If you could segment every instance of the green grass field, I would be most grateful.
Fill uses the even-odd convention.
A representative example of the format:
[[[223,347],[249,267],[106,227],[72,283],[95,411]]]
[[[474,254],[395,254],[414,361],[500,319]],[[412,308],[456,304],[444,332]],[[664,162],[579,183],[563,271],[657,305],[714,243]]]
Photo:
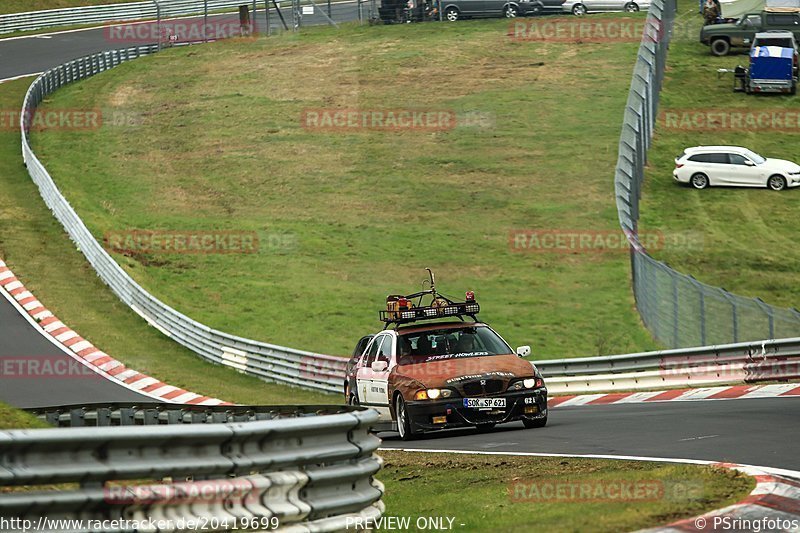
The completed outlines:
[[[476,290],[484,315],[513,345],[532,344],[534,357],[577,356],[656,349],[632,305],[627,253],[514,253],[507,240],[511,229],[600,231],[617,229],[612,180],[619,130],[637,44],[544,43],[511,41],[506,20],[377,27],[313,28],[302,34],[177,49],[135,62],[58,92],[46,104],[52,108],[100,108],[134,120],[132,125],[77,132],[51,131],[34,135],[34,146],[59,185],[95,234],[133,229],[254,231],[264,243],[257,254],[221,255],[115,254],[118,261],[141,283],[172,306],[213,327],[250,338],[332,354],[348,354],[358,337],[379,327],[376,314],[388,294],[418,291],[428,266],[436,271],[441,292],[457,296],[467,289]],[[447,110],[457,114],[478,113],[484,122],[442,132],[416,131],[321,132],[300,127],[301,112],[310,108]]]
[[[44,10],[64,8],[80,6],[99,5],[122,3],[127,2],[132,0],[4,0],[0,5],[0,14],[15,13]]]
[[[128,308],[102,283],[39,197],[38,190],[28,176],[21,159],[19,132],[4,127],[0,132],[0,225],[0,256],[33,293],[58,317],[100,348],[137,370],[159,378],[167,383],[200,393],[243,404],[282,404],[341,403],[341,396],[318,393],[267,383],[222,367],[209,364],[147,325],[141,318]],[[9,110],[21,108],[23,96],[32,79],[24,79],[0,85],[0,109]]]
[[[386,464],[379,477],[386,487],[386,516],[411,517],[413,525],[418,517],[451,517],[456,531],[568,531],[579,532],[632,531],[690,517],[740,501],[753,489],[752,480],[740,474],[707,467],[590,459],[461,455],[380,451]],[[608,487],[617,482],[631,482],[635,480],[655,487],[654,496],[621,502],[599,498],[595,502],[552,499],[545,498],[555,489],[555,483],[573,482],[594,487]]]
[[[699,237],[696,247],[686,249],[679,247],[653,251],[654,256],[668,262],[671,266],[700,280],[743,295],[758,297],[771,304],[793,307],[800,303],[800,288],[797,283],[797,272],[800,267],[800,249],[795,243],[800,224],[796,214],[800,199],[799,190],[789,190],[778,193],[764,189],[713,188],[698,191],[673,183],[674,158],[686,147],[715,144],[745,146],[765,156],[799,161],[800,131],[778,131],[771,129],[748,131],[721,128],[711,131],[669,128],[662,122],[657,129],[649,163],[642,207],[642,229],[660,229],[665,235],[695,232]],[[708,48],[697,41],[701,22],[693,3],[684,3],[670,50],[667,75],[661,98],[661,112],[681,113],[686,110],[712,110],[724,113],[754,111],[800,111],[797,96],[755,96],[732,92],[732,73],[717,77],[716,69],[748,64],[748,56],[743,53],[722,57],[711,56]]]
[[[11,407],[0,402],[0,430],[11,429],[38,428],[50,427],[46,422],[28,413]]]

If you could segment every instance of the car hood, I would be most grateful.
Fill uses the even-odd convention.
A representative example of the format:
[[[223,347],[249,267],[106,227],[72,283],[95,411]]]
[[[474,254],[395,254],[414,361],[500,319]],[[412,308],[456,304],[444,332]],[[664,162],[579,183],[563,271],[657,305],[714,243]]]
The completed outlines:
[[[785,172],[796,172],[800,171],[800,165],[788,160],[768,158],[761,166],[762,168],[772,170],[779,170]]]
[[[738,25],[734,23],[723,23],[721,24],[713,24],[705,26],[701,29],[701,35],[716,34],[727,34],[735,30],[740,29]]]
[[[399,365],[394,368],[390,379],[398,389],[405,389],[412,394],[422,388],[456,387],[460,383],[475,379],[489,378],[502,380],[506,383],[513,379],[533,376],[535,371],[534,364],[514,354],[457,358],[406,365]]]

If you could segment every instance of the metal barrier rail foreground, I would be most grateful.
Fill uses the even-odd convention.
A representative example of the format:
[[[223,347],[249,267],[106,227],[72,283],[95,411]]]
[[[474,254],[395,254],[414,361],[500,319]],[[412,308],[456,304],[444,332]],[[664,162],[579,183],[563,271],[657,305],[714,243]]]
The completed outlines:
[[[374,453],[381,441],[367,430],[379,418],[376,411],[342,407],[316,407],[318,414],[309,413],[309,408],[236,407],[231,409],[281,413],[281,417],[256,421],[195,424],[149,425],[141,427],[87,427],[0,431],[0,518],[20,520],[16,523],[46,525],[40,530],[73,531],[190,531],[202,524],[205,531],[284,528],[296,531],[334,531],[344,529],[348,520],[358,517],[378,518],[383,511],[383,487],[373,476],[381,469],[381,460]],[[85,406],[84,412],[118,411],[125,408],[140,412],[156,406],[119,406]],[[9,492],[12,488],[25,486],[25,491]],[[58,491],[47,487],[59,483]]]

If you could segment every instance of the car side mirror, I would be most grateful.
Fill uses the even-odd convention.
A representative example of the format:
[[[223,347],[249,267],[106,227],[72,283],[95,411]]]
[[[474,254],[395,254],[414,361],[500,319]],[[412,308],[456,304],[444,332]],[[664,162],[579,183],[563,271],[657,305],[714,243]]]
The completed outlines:
[[[528,345],[524,345],[526,346],[521,346],[516,348],[516,354],[520,357],[526,357],[530,355],[531,353],[531,347]]]
[[[745,160],[745,165],[750,167],[755,166],[755,163],[753,161],[749,160]]]
[[[381,372],[385,371],[388,367],[388,362],[384,360],[375,360],[377,361],[373,361],[371,365],[371,369],[375,372]]]

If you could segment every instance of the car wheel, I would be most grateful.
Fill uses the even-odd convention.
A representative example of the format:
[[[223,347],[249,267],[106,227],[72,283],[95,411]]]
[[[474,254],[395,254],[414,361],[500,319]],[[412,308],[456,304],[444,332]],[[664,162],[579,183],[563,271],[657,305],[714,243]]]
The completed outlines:
[[[775,191],[780,191],[786,188],[787,184],[785,178],[779,175],[770,176],[767,182],[767,186],[771,189]]]
[[[634,13],[632,12],[637,12],[640,10],[638,5],[634,2],[629,2],[629,3],[625,5],[624,10],[627,12]]]
[[[690,183],[693,188],[700,190],[707,188],[709,185],[709,180],[706,174],[698,173],[691,176]]]
[[[409,417],[406,409],[405,402],[400,394],[398,394],[395,405],[395,410],[397,419],[398,431],[402,440],[407,441],[412,440],[416,437],[416,433],[412,430]]]
[[[517,6],[509,5],[505,7],[504,12],[504,16],[507,18],[516,18],[518,15],[518,10]]]
[[[453,7],[450,7],[445,10],[445,17],[447,21],[454,22],[458,20],[459,18],[459,12],[457,8]]]
[[[720,38],[712,41],[711,46],[711,51],[713,55],[718,56],[724,56],[728,54],[730,50],[730,43],[726,39]]]
[[[539,419],[528,419],[524,418],[522,419],[524,427],[527,429],[536,428],[541,428],[546,426],[547,422],[547,416]]]
[[[480,424],[476,425],[476,428],[478,432],[483,433],[493,430],[496,425],[495,423],[483,423],[485,424]]]
[[[586,6],[582,4],[575,4],[572,9],[572,13],[577,16],[582,16],[586,14],[587,12]]]
[[[355,394],[351,393],[348,397],[347,401],[348,405],[352,406],[356,406],[360,405],[359,401]]]
[[[528,14],[533,15],[533,16],[537,16],[542,14],[542,5],[541,3],[537,3],[530,7]]]

